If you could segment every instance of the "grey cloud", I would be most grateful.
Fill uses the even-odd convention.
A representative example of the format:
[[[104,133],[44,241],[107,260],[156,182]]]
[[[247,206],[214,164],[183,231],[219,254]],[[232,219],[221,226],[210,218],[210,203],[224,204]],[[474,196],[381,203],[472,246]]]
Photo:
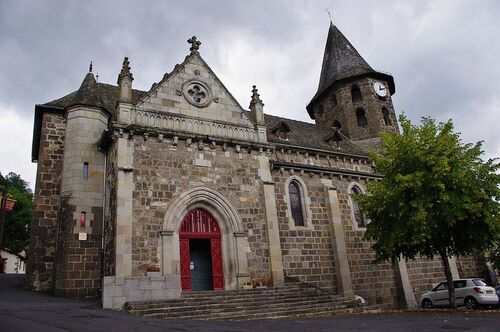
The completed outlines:
[[[94,71],[99,73],[100,81],[114,84],[124,56],[130,56],[135,88],[147,89],[187,55],[189,47],[185,40],[195,33],[202,42],[201,53],[243,106],[248,106],[251,84],[257,84],[266,103],[265,112],[310,121],[304,108],[317,88],[324,46],[329,22],[324,8],[330,8],[335,23],[373,68],[393,73],[397,92],[394,98],[397,113],[403,111],[414,121],[427,114],[442,121],[453,118],[466,139],[476,141],[484,138],[489,155],[499,152],[500,140],[492,122],[498,112],[498,97],[500,93],[500,46],[496,41],[500,32],[500,3],[496,1],[358,1],[182,1],[26,1],[4,0],[0,3],[0,113],[4,107],[13,110],[25,118],[29,127],[35,104],[58,98],[78,88],[87,70],[90,59],[94,61]],[[246,49],[245,54],[238,53],[233,36],[238,36]],[[237,69],[229,69],[229,62],[235,65]],[[29,155],[29,147],[23,147]]]

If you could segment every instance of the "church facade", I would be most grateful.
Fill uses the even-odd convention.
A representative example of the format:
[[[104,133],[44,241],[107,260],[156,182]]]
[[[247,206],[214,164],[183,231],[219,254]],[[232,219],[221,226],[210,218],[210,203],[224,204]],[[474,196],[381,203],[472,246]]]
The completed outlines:
[[[306,109],[314,124],[264,114],[264,104],[254,85],[248,110],[241,106],[200,55],[200,42],[194,37],[188,40],[191,46],[186,59],[147,91],[132,89],[133,77],[128,58],[124,60],[116,85],[98,83],[90,69],[78,90],[52,102],[36,105],[32,157],[38,165],[27,280],[34,290],[52,289],[59,295],[82,297],[102,296],[104,308],[120,308],[128,301],[180,298],[182,293],[208,290],[223,291],[238,289],[249,282],[284,288],[290,282],[300,281],[349,297],[360,295],[373,305],[396,306],[403,301],[409,306],[416,305],[419,294],[445,277],[441,262],[422,259],[394,264],[370,264],[374,256],[363,236],[367,221],[350,195],[365,191],[366,183],[382,178],[375,170],[367,152],[381,146],[379,131],[399,131],[391,97],[396,92],[392,75],[373,70],[335,25],[330,24],[318,89]],[[479,276],[479,263],[471,259],[450,260],[455,277]]]

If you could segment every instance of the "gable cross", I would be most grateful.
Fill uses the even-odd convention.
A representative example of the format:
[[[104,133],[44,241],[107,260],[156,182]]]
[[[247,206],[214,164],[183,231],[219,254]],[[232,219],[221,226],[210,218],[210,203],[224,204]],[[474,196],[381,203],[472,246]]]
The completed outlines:
[[[194,36],[187,40],[187,42],[191,44],[190,50],[191,52],[196,51],[198,51],[199,47],[201,44],[201,42],[197,40],[197,38],[198,37]]]

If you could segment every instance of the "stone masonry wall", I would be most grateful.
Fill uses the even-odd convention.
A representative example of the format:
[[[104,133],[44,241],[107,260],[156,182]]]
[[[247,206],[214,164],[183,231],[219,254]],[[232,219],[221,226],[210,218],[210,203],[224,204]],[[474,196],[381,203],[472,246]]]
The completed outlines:
[[[330,221],[325,198],[326,193],[319,176],[297,175],[305,182],[307,189],[307,198],[310,202],[309,209],[311,214],[309,224],[304,227],[292,225],[288,211],[288,201],[285,194],[288,179],[292,175],[288,172],[275,171],[272,176],[275,183],[276,206],[278,217],[283,263],[285,274],[322,288],[331,290],[334,294],[338,292],[332,245],[332,235],[330,231]]]
[[[413,260],[410,260],[406,263],[407,267],[408,275],[416,300],[419,301],[421,294],[430,290],[434,286],[445,279],[444,267],[439,257],[435,257],[433,260],[425,258],[417,258]]]
[[[83,297],[93,297],[97,295],[101,284],[101,254],[104,187],[104,154],[97,149],[97,144],[103,131],[107,126],[108,115],[100,109],[80,106],[76,106],[66,110],[66,129],[64,157],[64,165],[62,171],[61,191],[67,198],[63,207],[65,211],[60,224],[59,245],[57,253],[58,259],[56,287],[56,294]]]
[[[27,277],[30,287],[36,290],[50,290],[54,284],[53,276],[54,270],[56,234],[56,228],[59,212],[61,175],[63,163],[64,143],[66,122],[63,114],[53,113],[44,113],[41,127],[39,156],[37,168],[37,176],[34,195],[30,246],[28,254],[29,260],[27,267]]]
[[[457,266],[459,274],[461,278],[487,278],[489,275],[484,259],[479,256],[470,256],[466,257],[459,257],[457,260]]]
[[[105,222],[104,233],[105,231],[104,240],[104,276],[111,276],[115,275],[115,269],[116,265],[115,256],[115,245],[117,202],[116,188],[117,178],[117,168],[116,164],[117,158],[117,146],[114,142],[108,150],[106,176],[107,178]]]
[[[248,240],[251,250],[247,255],[250,276],[260,278],[269,278],[268,246],[262,186],[258,173],[259,165],[255,151],[250,152],[243,148],[238,152],[233,146],[226,149],[219,145],[214,148],[205,143],[201,151],[197,142],[188,145],[185,140],[174,143],[171,139],[158,140],[155,136],[146,140],[140,136],[134,136],[134,173],[133,212],[132,275],[137,276],[145,275],[147,265],[159,262],[160,252],[160,231],[164,222],[166,209],[177,196],[197,185],[207,186],[219,192],[233,204],[241,218],[244,230],[248,232]]]
[[[333,88],[331,93],[320,100],[315,106],[316,123],[323,126],[332,127],[334,121],[336,120],[340,122],[342,126],[342,131],[349,137],[354,140],[359,140],[376,137],[379,131],[397,131],[398,125],[391,98],[389,94],[384,98],[380,99],[373,89],[373,84],[376,80],[366,78],[339,85]],[[356,111],[359,107],[363,108],[367,117],[368,122],[368,126],[364,127],[359,127],[357,123]],[[354,84],[358,85],[362,93],[363,101],[352,102],[351,87]],[[385,125],[381,107],[386,107],[388,111],[390,119],[390,124]]]
[[[327,192],[322,184],[320,175],[297,171],[293,175],[298,177],[306,184],[313,229],[304,229],[290,230],[287,212],[287,203],[284,196],[285,182],[292,175],[289,170],[272,172],[275,186],[284,267],[287,274],[296,276],[305,281],[315,283],[321,287],[331,287],[333,291],[337,291],[337,278],[335,274],[335,263],[333,257],[331,233],[328,228],[330,221],[325,205],[327,198]],[[341,176],[331,176],[324,174],[326,178],[332,180],[334,185],[337,189],[342,222],[345,236],[345,242],[354,293],[363,297],[373,304],[382,304],[386,306],[396,306],[398,299],[398,288],[394,269],[391,263],[371,264],[374,255],[370,248],[370,243],[363,240],[364,230],[355,228],[350,206],[349,197],[347,192],[349,185],[355,182],[366,189],[366,180],[357,177]],[[327,156],[286,149],[282,149],[278,147],[275,154],[275,158],[280,161],[339,169],[345,171],[351,170],[369,173],[373,172],[372,165],[368,160],[339,155]],[[306,259],[310,259],[314,266],[316,258],[324,270],[318,275],[318,268],[300,268],[305,264],[310,264]]]
[[[79,235],[73,232],[74,223],[60,223],[56,280],[55,294],[59,295],[75,297],[96,297],[101,286],[100,279],[100,268],[101,264],[99,252],[99,248],[101,243],[101,232],[95,232],[87,235],[87,239],[83,241],[79,239]],[[90,226],[97,230],[101,226],[102,214],[102,208],[95,207],[91,209],[94,216]],[[75,210],[74,206],[64,204],[63,211],[64,220],[71,220]]]
[[[366,299],[372,304],[382,304],[386,306],[396,306],[398,299],[398,286],[396,281],[395,272],[392,264],[387,262],[376,264],[371,264],[375,256],[370,247],[370,242],[363,240],[364,233],[364,229],[357,229],[351,213],[349,198],[347,191],[349,186],[352,182],[356,182],[364,188],[366,188],[366,181],[358,179],[350,179],[346,177],[342,179],[335,179],[334,183],[338,189],[338,194],[343,226],[344,226],[346,248],[354,293],[361,296]]]

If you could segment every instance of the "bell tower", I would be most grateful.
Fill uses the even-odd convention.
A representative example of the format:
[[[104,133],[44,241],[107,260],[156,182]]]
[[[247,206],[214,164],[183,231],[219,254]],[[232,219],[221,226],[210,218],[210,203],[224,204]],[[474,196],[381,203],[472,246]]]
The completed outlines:
[[[306,108],[310,116],[318,125],[339,128],[350,139],[356,141],[379,137],[379,131],[399,131],[391,97],[395,92],[394,78],[389,74],[376,71],[368,64],[336,26],[331,23],[328,32],[319,84],[317,92]]]

